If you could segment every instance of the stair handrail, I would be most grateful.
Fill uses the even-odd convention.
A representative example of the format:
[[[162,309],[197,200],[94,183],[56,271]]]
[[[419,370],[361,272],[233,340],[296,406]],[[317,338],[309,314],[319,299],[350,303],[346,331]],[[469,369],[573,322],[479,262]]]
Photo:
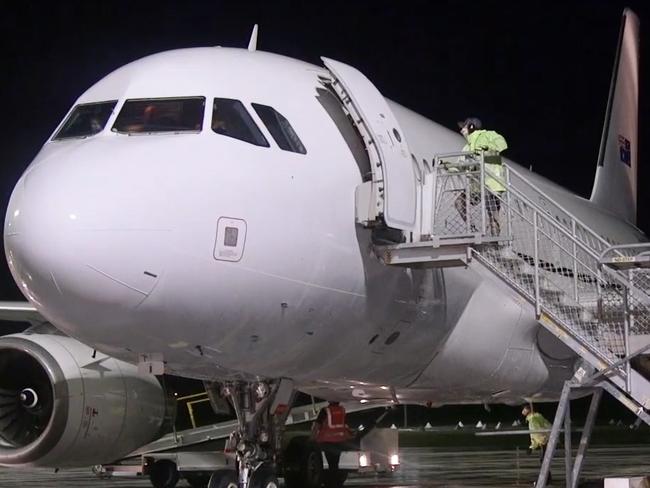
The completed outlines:
[[[511,171],[522,179],[532,188],[554,204],[559,209],[590,233],[602,242],[607,245],[607,249],[600,253],[595,250],[584,241],[578,238],[568,229],[554,220],[547,211],[511,183],[506,174],[505,180],[496,175],[486,168],[482,170],[492,178],[498,181],[519,198],[532,208],[536,210],[537,214],[541,216],[555,228],[561,232],[572,242],[581,248],[580,250],[587,253],[599,263],[603,253],[609,249],[616,249],[627,245],[621,245],[613,246],[597,234],[587,225],[554,201],[554,200],[527,180],[521,174],[504,163],[507,171]],[[609,276],[613,277],[620,285],[637,290],[639,289],[630,282],[627,276],[619,271],[604,267],[603,271]],[[573,257],[575,253],[570,253],[563,248],[561,248]],[[644,244],[650,248],[650,242]],[[620,257],[625,254],[619,253]],[[644,243],[640,243],[641,248]],[[647,294],[641,290],[642,293]]]
[[[627,244],[613,245],[591,229],[591,227],[578,218],[561,205],[554,199],[536,185],[528,180],[521,172],[516,170],[509,163],[504,163],[507,172],[514,174],[532,189],[538,193],[573,221],[572,230],[578,225],[593,238],[603,244],[604,248],[596,257],[599,263],[607,253],[615,253],[619,257],[626,257],[627,255],[620,251],[627,248],[644,247],[650,248],[650,242]],[[605,267],[604,270],[609,277],[615,277],[619,284],[642,293],[650,299],[650,293],[638,287],[631,282],[628,275],[620,270]],[[518,196],[525,199],[529,205],[531,204],[543,213],[548,216],[548,212],[539,205],[526,196],[518,189],[510,183],[511,179],[508,175],[504,181],[497,176],[486,170],[490,176],[496,179],[510,189],[514,189]],[[586,240],[580,239],[562,225],[552,222],[555,227],[561,229],[573,241],[580,245],[584,250],[589,249],[597,252]]]
[[[507,171],[517,176],[527,185],[536,192],[547,200],[551,202],[569,218],[586,230],[589,234],[607,248],[611,247],[611,244],[598,234],[592,230],[589,226],[561,205],[535,184],[530,181],[523,173],[513,168],[511,164],[504,161],[503,164]],[[434,155],[434,168],[441,158],[449,157],[472,156],[476,157],[477,153],[473,152],[462,151],[458,152],[440,153]],[[509,177],[506,176],[505,181],[497,176],[490,173],[492,177],[508,188],[514,188]],[[548,213],[546,209],[542,208],[537,202],[533,202],[530,198],[526,197],[530,204],[543,213]],[[474,163],[483,165],[483,160],[482,158]]]
[[[542,311],[563,323],[566,321],[544,305],[539,292],[540,288],[538,271],[541,263],[537,251],[538,235],[544,235],[557,248],[574,260],[573,279],[576,283],[579,278],[578,264],[584,268],[585,274],[590,275],[599,282],[605,282],[611,279],[619,284],[625,289],[621,291],[622,298],[626,297],[629,290],[637,288],[622,274],[599,267],[600,256],[586,243],[579,239],[561,224],[555,221],[550,214],[536,205],[531,205],[531,198],[511,184],[505,187],[517,198],[530,207],[533,213],[533,222],[528,216],[513,206],[509,206],[509,212],[513,212],[534,228],[535,255],[533,255],[535,270],[534,297],[531,297],[534,301],[537,314],[540,315]],[[573,251],[567,249],[551,234],[537,225],[539,220],[546,222],[550,228],[567,238],[573,245]],[[607,364],[613,363],[610,358],[588,342],[580,341]],[[629,355],[629,337],[630,333],[627,321],[622,338],[624,342],[626,355]],[[579,258],[578,250],[591,257],[594,261],[594,265],[588,265]],[[578,331],[574,331],[571,323],[566,323],[567,331],[578,338],[582,337]],[[487,169],[483,169],[488,175],[498,180],[503,181]],[[506,279],[516,284],[516,280],[513,280],[506,275]],[[471,250],[480,256],[480,251],[476,249]],[[623,370],[617,373],[627,376]]]
[[[453,151],[455,152],[440,153],[434,154],[431,174],[433,179],[432,184],[432,202],[433,208],[430,225],[431,231],[435,227],[438,215],[436,210],[440,196],[439,189],[440,167],[447,171],[446,177],[451,176],[456,176],[461,177],[471,172],[472,168],[479,167],[479,173],[481,184],[481,201],[484,201],[484,174],[483,155],[470,151]],[[482,213],[481,218],[481,233],[485,235],[485,209],[483,204],[481,208]],[[452,175],[450,169],[455,169],[459,171]],[[448,161],[454,157],[457,161]],[[469,229],[469,221],[467,221],[467,229]],[[469,198],[469,191],[466,197]]]
[[[587,341],[575,330],[569,326],[563,325],[566,333],[579,342],[595,356],[601,360],[605,364],[612,368],[613,371],[624,379],[626,378],[626,371],[617,369],[620,367],[612,367],[614,361],[600,350]],[[558,316],[541,301],[539,294],[539,286],[537,282],[535,284],[535,292],[533,296],[529,298],[535,307],[537,316],[545,315],[552,318],[558,323],[565,324],[565,320]],[[497,274],[504,274],[487,259],[475,248],[471,248],[471,252],[475,254],[479,259],[490,267],[494,269]],[[529,294],[528,290],[523,289],[519,283],[506,275],[504,275],[506,280],[514,284],[525,295]]]
[[[585,223],[564,207],[535,184],[528,180],[528,178],[521,172],[515,169],[508,163],[504,163],[504,165],[508,171],[516,175],[531,188],[562,211],[566,216],[587,231],[591,236],[604,245],[605,248],[611,247],[611,244],[596,232],[592,230],[590,226]],[[540,209],[545,212],[547,210]],[[539,209],[541,207],[537,205]]]
[[[583,267],[595,275],[597,275],[598,270],[593,268],[589,265],[581,260],[574,252],[569,250],[556,240],[554,237],[538,227],[537,232],[547,238],[558,248],[572,258]],[[573,239],[573,236],[567,231],[557,224],[553,219],[536,209],[534,209],[534,215],[544,219],[556,228],[565,233],[566,238]],[[588,246],[582,246],[582,242],[576,239],[576,244],[583,248],[580,250],[590,255],[595,259],[597,259],[597,255]],[[510,209],[531,225],[535,225],[533,221],[516,209]],[[521,195],[516,195],[520,198],[521,198]]]
[[[650,242],[640,242],[638,243],[623,244],[611,245],[607,248],[603,250],[600,256],[601,262],[605,257],[605,256],[611,252],[620,250],[621,249],[641,249],[646,248],[650,254]],[[647,253],[641,253],[637,255],[646,254]]]
[[[610,367],[614,363],[613,359],[609,357],[589,342],[584,340],[580,333],[569,324],[546,305],[541,298],[539,276],[538,271],[540,267],[538,256],[534,256],[534,266],[536,270],[534,284],[534,291],[531,297],[529,291],[522,288],[518,282],[510,277],[504,274],[490,263],[490,260],[483,257],[481,252],[478,248],[471,247],[471,252],[496,271],[496,273],[503,275],[506,280],[512,283],[531,299],[534,306],[538,317],[544,314],[552,318],[557,322],[564,324],[565,332],[572,336],[593,354]],[[625,379],[627,378],[626,371],[618,368],[613,368],[615,373]],[[540,213],[537,209],[533,209],[535,218],[538,216],[548,218],[548,216]],[[598,273],[585,266],[590,274],[598,279]],[[530,219],[515,210],[519,215],[532,225]],[[536,232],[544,235],[550,238],[545,232],[538,228]],[[623,336],[623,340],[627,343],[627,338]],[[558,226],[555,222],[551,220],[552,224]],[[574,281],[578,276],[574,275]]]
[[[646,256],[650,255],[650,242],[640,242],[642,243],[622,244],[613,245],[603,251],[599,258],[599,267],[609,273],[615,273],[630,283],[629,287],[638,293],[643,294],[650,303],[650,288],[644,288],[635,284],[633,280],[636,272],[643,271],[648,272],[647,267],[642,268],[620,269],[616,268],[605,262],[606,255],[616,251],[617,255],[613,257],[613,261],[621,257],[623,262],[627,258],[636,258],[642,256]],[[637,249],[646,249],[646,251],[634,255],[618,252],[622,250],[634,250]],[[649,275],[644,274],[646,281],[649,281]]]
[[[485,185],[485,175],[501,183],[508,192],[505,196],[509,215],[515,214],[527,225],[533,225],[533,235],[535,276],[533,287],[533,296],[530,295],[531,290],[521,289],[534,303],[537,316],[541,318],[542,312],[561,324],[564,331],[574,337],[583,348],[590,350],[593,355],[608,366],[602,371],[613,373],[621,377],[625,383],[624,387],[619,386],[627,395],[632,393],[632,384],[631,359],[647,350],[650,346],[645,346],[634,352],[630,351],[631,328],[633,317],[630,313],[631,292],[638,291],[649,297],[648,291],[638,287],[629,274],[602,265],[603,257],[610,253],[629,258],[621,250],[650,248],[650,243],[643,243],[613,246],[589,227],[517,171],[507,165],[503,176],[494,174],[485,164],[483,156],[479,161],[481,186]],[[620,305],[625,315],[623,322],[623,329],[616,332],[616,337],[623,342],[623,358],[617,360],[588,339],[581,323],[568,316],[559,315],[541,298],[539,272],[542,265],[538,249],[539,236],[545,236],[551,247],[567,255],[573,262],[571,269],[573,281],[577,283],[581,273],[595,280],[598,291],[603,284],[622,285],[614,289],[615,293],[623,299]],[[543,197],[570,221],[570,228],[553,214],[536,202],[535,193]],[[533,190],[533,195],[529,196],[520,188],[511,183],[510,171]],[[521,284],[498,267],[491,265],[504,279],[521,288]],[[512,195],[532,211],[532,215],[511,203]],[[470,245],[470,251],[487,263],[491,264],[489,258],[481,256],[481,251]],[[603,250],[599,249],[587,238],[590,236],[603,245]],[[576,236],[576,225],[580,226],[584,237]],[[481,204],[485,205],[484,188],[481,188]],[[584,307],[576,292],[575,298],[578,305]],[[570,245],[565,247],[563,236]],[[497,198],[504,200],[502,195],[498,193]],[[590,265],[583,261],[593,261]],[[541,221],[546,224],[542,228]],[[584,260],[580,256],[589,258]]]
[[[608,248],[614,247],[595,232],[586,224],[558,203],[536,185],[529,181],[526,177],[506,163],[503,164],[506,169],[505,179],[495,174],[485,167],[482,153],[476,153],[464,151],[442,153],[434,155],[434,175],[435,168],[443,163],[442,158],[448,158],[466,156],[472,157],[481,156],[476,161],[457,163],[448,162],[454,167],[459,168],[480,165],[481,173],[486,174],[500,183],[510,192],[530,206],[536,213],[578,247],[581,252],[585,252],[597,262],[600,262],[601,254],[584,240],[580,239],[570,230],[553,219],[547,210],[533,200],[520,189],[513,185],[508,173],[510,172],[516,175],[526,184],[536,192],[552,203],[569,218]],[[568,251],[563,247],[559,247],[592,273],[598,280],[599,272],[607,274],[608,279],[612,278],[620,285],[630,289],[638,290],[630,281],[627,276],[619,271],[607,268],[601,270],[593,269],[577,258],[577,252]],[[552,237],[544,233],[550,240]],[[520,214],[524,218],[531,223],[526,217]],[[554,241],[556,245],[561,246],[560,244]],[[514,210],[511,206],[510,211]]]

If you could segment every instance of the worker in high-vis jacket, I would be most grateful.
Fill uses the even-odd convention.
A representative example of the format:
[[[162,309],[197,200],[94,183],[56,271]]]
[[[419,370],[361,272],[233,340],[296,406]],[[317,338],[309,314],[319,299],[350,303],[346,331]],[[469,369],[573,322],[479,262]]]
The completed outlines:
[[[347,444],[353,437],[352,433],[346,422],[346,410],[336,401],[330,401],[327,407],[322,408],[312,428],[312,439],[317,443],[325,455],[331,473],[338,473],[339,463],[341,453]]]
[[[528,424],[530,435],[530,445],[527,452],[531,453],[535,450],[540,450],[540,465],[543,461],[549,439],[550,431],[552,424],[540,413],[534,412],[532,406],[527,405],[522,408],[522,415]],[[552,479],[551,473],[549,472],[547,483],[551,483]]]
[[[500,153],[509,147],[504,137],[495,131],[483,130],[481,119],[471,117],[457,123],[461,133],[467,141],[462,152],[470,152],[478,155],[482,153],[485,167],[485,207],[487,212],[490,235],[495,236],[500,236],[500,224],[499,217],[502,195],[506,189],[504,185],[505,179],[505,172]],[[467,205],[465,192],[463,191],[456,200],[455,206],[463,220],[467,221],[466,209]],[[481,201],[480,188],[474,185],[470,190],[470,204],[475,205]]]

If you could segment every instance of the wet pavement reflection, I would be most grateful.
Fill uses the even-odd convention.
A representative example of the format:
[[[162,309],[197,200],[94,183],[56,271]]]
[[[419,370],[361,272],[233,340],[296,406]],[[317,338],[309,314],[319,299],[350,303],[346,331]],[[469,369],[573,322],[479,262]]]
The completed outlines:
[[[351,476],[345,487],[418,488],[448,487],[452,488],[532,486],[540,468],[538,455],[527,455],[525,450],[501,450],[497,451],[475,450],[452,451],[435,448],[404,448],[400,452],[402,466],[398,471],[389,476],[365,477]],[[142,488],[151,486],[147,479],[126,478],[105,480],[97,479],[89,469],[62,470],[55,474],[52,470],[40,470],[21,471],[0,469],[0,488]],[[641,476],[650,473],[650,446],[593,447],[589,450],[583,471],[583,480],[601,480],[605,477]],[[552,469],[554,486],[564,486],[564,452],[560,449],[557,453]],[[178,483],[179,488],[188,486],[184,480]]]

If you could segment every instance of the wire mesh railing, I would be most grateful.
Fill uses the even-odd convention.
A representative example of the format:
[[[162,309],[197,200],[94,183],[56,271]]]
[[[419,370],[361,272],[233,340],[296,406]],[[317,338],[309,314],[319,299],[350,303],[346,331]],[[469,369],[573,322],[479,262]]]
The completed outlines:
[[[636,244],[618,245],[612,246],[604,251],[600,257],[601,264],[613,271],[617,271],[621,277],[625,277],[631,284],[634,292],[644,294],[650,301],[650,243],[638,243]]]
[[[481,244],[472,248],[473,254],[523,294],[535,305],[538,316],[544,313],[556,321],[584,347],[610,365],[631,354],[629,336],[650,334],[650,271],[623,271],[601,267],[601,255],[608,251],[614,256],[626,256],[629,249],[611,249],[611,245],[528,181],[519,173],[504,164],[497,175],[494,164],[487,169],[483,155],[458,154],[438,156],[434,169],[434,208],[431,226],[433,236],[477,235]],[[486,244],[486,237],[491,238],[497,242]],[[625,367],[620,367],[619,372],[625,376]]]
[[[482,155],[461,152],[444,154],[434,158],[434,166],[430,182],[433,186],[432,197],[432,219],[430,223],[430,233],[438,237],[455,237],[459,238],[469,236],[493,238],[501,237],[501,220],[498,216],[500,209],[500,200],[494,197],[486,187],[485,174]]]
[[[556,202],[553,198],[532,182],[522,173],[508,165],[504,165],[508,176],[508,181],[511,186],[515,188],[542,212],[552,217],[555,221],[557,226],[562,228],[573,238],[579,241],[586,247],[599,254],[612,245],[607,240],[594,231],[586,224]]]

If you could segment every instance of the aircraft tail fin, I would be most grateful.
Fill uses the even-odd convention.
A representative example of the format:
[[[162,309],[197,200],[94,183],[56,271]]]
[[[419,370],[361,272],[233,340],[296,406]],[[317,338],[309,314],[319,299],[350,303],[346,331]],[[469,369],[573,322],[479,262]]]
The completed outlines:
[[[637,200],[638,115],[639,79],[639,18],[629,9],[624,10],[622,20],[618,47],[614,65],[605,120],[599,152],[597,170],[591,197],[592,202],[631,223],[636,224]]]

